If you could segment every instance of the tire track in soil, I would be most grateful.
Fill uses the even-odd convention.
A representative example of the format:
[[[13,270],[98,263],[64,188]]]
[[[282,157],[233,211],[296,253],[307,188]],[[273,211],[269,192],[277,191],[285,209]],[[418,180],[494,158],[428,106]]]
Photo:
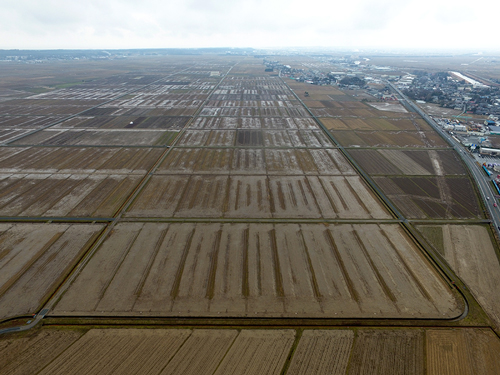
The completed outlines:
[[[363,311],[360,304],[360,298],[359,294],[356,289],[352,280],[349,275],[349,273],[342,259],[342,257],[336,244],[332,234],[330,230],[326,229],[325,232],[325,237],[330,246],[333,251],[333,254],[341,271],[343,277],[348,290],[351,297],[357,304],[360,311]]]
[[[355,239],[363,253],[379,283],[387,298],[392,302],[398,313],[401,313],[400,309],[397,303],[397,299],[392,292],[390,288],[385,281],[382,275],[374,263],[373,260],[360,237],[356,229],[353,228],[352,232]]]
[[[137,296],[133,304],[132,303],[131,311],[134,311],[135,306],[137,302],[140,298],[144,285],[149,276],[152,267],[158,255],[160,249],[165,239],[167,233],[170,227],[168,227],[161,231],[160,235],[155,245],[155,249],[146,266],[142,276],[135,291],[135,293]]]
[[[196,228],[193,228],[191,232],[188,236],[186,243],[183,250],[181,259],[179,263],[172,287],[170,293],[172,300],[175,300],[178,295],[182,276],[187,258],[189,250],[190,249]]]
[[[283,284],[283,277],[282,277],[277,244],[276,234],[276,230],[274,227],[269,233],[271,249],[272,253],[273,267],[274,271],[276,294],[278,297],[283,299],[285,296]]]

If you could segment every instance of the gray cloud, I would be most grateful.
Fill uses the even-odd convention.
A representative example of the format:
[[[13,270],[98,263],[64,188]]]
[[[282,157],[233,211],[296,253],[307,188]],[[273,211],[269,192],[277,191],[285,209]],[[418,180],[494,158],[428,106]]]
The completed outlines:
[[[478,45],[500,48],[495,33],[486,32],[481,13],[473,10],[488,6],[488,12],[494,14],[500,10],[500,5],[484,0],[477,0],[473,5],[463,0],[355,0],[351,1],[295,0],[276,0],[272,1],[256,0],[188,0],[184,1],[136,0],[88,0],[84,2],[72,0],[3,0],[1,7],[3,21],[0,25],[0,48],[89,48],[188,47],[233,46],[237,47],[294,46],[314,46],[433,47],[473,47]],[[445,38],[453,30],[453,39]]]

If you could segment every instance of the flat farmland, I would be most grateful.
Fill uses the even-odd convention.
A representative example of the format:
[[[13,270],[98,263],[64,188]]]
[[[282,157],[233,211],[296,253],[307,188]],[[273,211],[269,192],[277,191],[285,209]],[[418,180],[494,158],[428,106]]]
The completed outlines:
[[[109,115],[132,116],[155,117],[167,116],[168,117],[175,117],[179,116],[181,117],[192,116],[196,113],[197,109],[196,107],[185,108],[181,107],[174,108],[170,107],[162,107],[146,106],[138,107],[134,106],[130,107],[114,107],[104,106],[96,109],[95,112],[89,111],[84,113],[86,116],[101,115]]]
[[[25,135],[31,131],[28,129],[24,129],[20,130],[16,129],[8,129],[6,130],[0,130],[0,144],[6,144],[13,141],[14,140],[19,137]]]
[[[461,279],[466,283],[476,298],[496,323],[500,325],[500,297],[497,291],[500,280],[500,266],[497,254],[498,250],[492,245],[490,229],[485,226],[473,225],[445,225],[441,226],[419,226],[418,228],[428,240],[444,258]]]
[[[173,116],[169,117],[165,116],[159,117],[131,116],[98,116],[88,117],[78,116],[54,126],[55,129],[60,128],[66,129],[71,128],[98,129],[158,129],[181,130],[189,120],[191,117],[183,116]]]
[[[211,316],[242,317],[256,315],[267,317],[341,317],[450,318],[461,314],[463,302],[430,266],[417,248],[397,225],[334,225],[328,226],[285,224],[182,224],[124,223],[118,225],[85,267],[51,313],[55,315],[72,315]]]
[[[36,330],[36,334],[32,331],[23,337],[7,336],[3,335],[0,341],[0,366],[2,373],[11,375],[18,374],[36,374],[63,352],[71,345],[79,339],[85,332],[77,329],[63,330],[43,329],[45,330]]]
[[[377,110],[370,106],[368,106],[351,99],[350,101],[341,101],[343,102],[335,101],[321,101],[325,108],[311,108],[311,110],[316,117],[320,117],[321,120],[329,118],[361,118],[366,119],[370,118],[377,119],[381,118],[398,120],[399,119],[411,119],[414,115],[410,113],[392,112]],[[337,100],[338,96],[335,96],[335,100]],[[354,107],[349,103],[354,103]]]
[[[304,218],[372,218],[387,219],[391,217],[358,176],[287,176],[283,177],[251,175],[244,176],[200,175],[193,174],[188,176],[180,175],[154,175],[133,203],[126,215],[128,217],[246,217]]]
[[[35,216],[58,217],[66,216],[73,217],[112,217],[123,203],[142,178],[140,175],[88,174],[80,174],[21,173],[17,174],[0,174],[0,216],[12,216],[31,217]]]
[[[122,173],[145,174],[160,156],[163,150],[152,148],[94,148],[86,147],[72,148],[16,147],[0,148],[0,173],[86,173],[90,174],[98,171],[102,173]]]
[[[398,102],[370,102],[366,104],[368,104],[372,107],[378,110],[383,111],[393,112],[400,113],[406,113],[408,112],[405,107]]]
[[[261,57],[206,55],[200,56],[148,56],[153,75],[133,57],[115,63],[129,68],[89,82],[74,82],[66,89],[35,87],[38,96],[0,95],[0,254],[0,319],[4,328],[18,323],[13,318],[43,311],[43,324],[27,331],[0,336],[0,373],[65,374],[149,373],[154,374],[270,374],[357,374],[495,373],[500,344],[492,330],[500,327],[499,302],[495,292],[500,272],[498,249],[487,225],[465,223],[484,218],[466,169],[454,151],[417,115],[395,107],[376,109],[360,99],[375,100],[363,91],[290,82],[298,96],[311,108],[311,113],[276,73],[267,74]],[[297,67],[332,72],[333,63],[323,57],[299,57]],[[410,220],[401,224],[377,193],[381,191]],[[427,240],[420,243],[408,231],[414,224]],[[453,269],[447,278],[431,256]],[[343,149],[319,126],[320,119]],[[380,190],[369,186],[367,172]],[[74,109],[87,109],[68,119]]]
[[[363,170],[370,174],[377,175],[438,175],[442,176],[447,175],[465,175],[466,171],[464,166],[458,155],[453,151],[439,150],[419,151],[413,150],[409,151],[397,150],[386,150],[382,149],[376,150],[360,150],[350,149],[348,152],[360,165]]]
[[[262,132],[262,137],[264,141],[264,145],[267,147],[335,147],[322,131],[318,130],[266,130]]]
[[[478,199],[468,178],[422,177],[376,177],[374,180],[389,198],[395,202],[404,215],[410,218],[431,218],[435,219],[442,218],[458,218],[462,219],[483,218],[482,210],[480,209]]]
[[[237,131],[236,144],[238,146],[252,146],[254,147],[259,146],[263,146],[263,133],[258,130],[252,130],[242,129]],[[266,144],[267,142],[270,140],[266,140]]]
[[[337,149],[272,149],[250,148],[205,149],[195,148],[184,148],[174,147],[158,168],[157,174],[189,174],[194,172],[203,173],[260,174],[286,174],[308,174],[331,175],[354,175],[355,171],[350,165],[345,157]]]
[[[236,125],[238,129],[260,130],[261,129],[296,129],[297,125],[293,118],[249,118],[241,117],[243,118],[221,118],[221,126],[228,127]]]
[[[2,224],[0,226],[0,320],[11,317],[35,313],[57,287],[88,248],[104,226],[95,224],[90,225],[80,224],[65,225],[45,224]]]
[[[44,145],[61,146],[68,145],[91,146],[101,146],[105,145],[112,146],[158,146],[169,145],[178,133],[174,131],[153,130],[123,129],[108,130],[64,129],[47,129],[25,137],[13,143],[19,145]]]
[[[266,166],[269,174],[285,174],[289,175],[294,174],[301,174],[306,172],[308,168],[304,171],[300,163],[302,158],[292,149],[265,149],[265,156]],[[332,168],[330,172],[326,172],[326,174],[353,174],[354,171],[345,158],[338,150],[325,150],[325,153],[316,153],[310,150],[309,152],[319,170],[321,165],[335,166],[335,169]],[[326,156],[325,159],[321,160],[322,156]]]
[[[409,131],[431,131],[432,129],[424,120],[420,118],[414,119],[398,118],[394,119],[388,118],[365,118],[364,122],[374,130],[385,131],[396,131],[400,130]],[[350,128],[353,130],[359,130],[352,127]]]
[[[289,368],[286,374],[291,375],[321,374],[342,375],[346,374],[346,372],[355,336],[353,331],[349,330],[305,330],[302,335],[293,357]]]
[[[427,355],[427,374],[431,375],[446,374],[468,375],[483,374],[487,375],[500,373],[498,365],[498,354],[500,351],[500,344],[497,337],[488,330],[480,330],[465,329],[461,330],[429,330],[426,335]]]
[[[378,374],[390,375],[394,374],[415,375],[419,375],[424,374],[424,348],[423,343],[424,339],[422,330],[359,330],[354,344],[352,356],[350,363],[349,374],[364,374],[369,373],[375,368]]]
[[[81,98],[74,96],[64,98],[58,97],[54,97],[49,98],[49,94],[37,94],[39,95],[34,95],[28,98],[20,99],[13,99],[8,102],[9,105],[28,106],[77,106],[81,105],[88,106],[96,106],[103,102],[101,100],[96,98],[96,99]]]
[[[128,330],[100,329],[94,329],[89,331],[47,366],[38,374],[103,374],[118,373],[122,374],[145,373],[161,374],[162,370],[172,359],[180,347],[187,339],[197,335],[188,330],[162,330],[132,329]],[[213,334],[210,341],[206,340],[207,345],[211,340],[214,345],[217,341],[217,335]]]
[[[92,105],[26,105],[12,105],[10,101],[0,104],[0,116],[17,116],[21,115],[38,116],[65,116],[74,115],[84,111],[91,108]]]
[[[165,108],[194,109],[198,108],[202,103],[203,96],[199,94],[195,100],[191,97],[183,98],[184,95],[169,95],[168,92],[164,94],[151,93],[150,95],[146,94],[140,94],[131,99],[120,100],[107,104],[107,106],[113,106],[124,108],[139,108],[143,107],[150,108]]]
[[[321,118],[321,122],[324,124],[327,129],[331,131],[346,130],[351,130],[347,124],[343,121],[341,119],[335,118]]]
[[[335,95],[337,96],[344,95],[344,93],[338,89],[332,86],[321,86],[308,84],[291,80],[286,80],[287,83],[294,92],[298,95],[301,100],[331,100],[331,97],[328,95]],[[305,96],[305,92],[309,93],[308,97]]]
[[[397,166],[392,163],[377,150],[357,150],[353,149],[348,151],[349,153],[354,159],[361,167],[364,171],[370,174],[383,175],[395,175],[402,174],[401,170]]]
[[[291,329],[193,329],[81,328],[73,326],[62,329],[56,326],[42,329],[17,338],[12,336],[0,339],[0,365],[5,375],[22,374],[65,374],[69,372],[76,374],[130,374],[145,373],[154,375],[193,374],[301,375],[310,374],[354,375],[368,373],[397,375],[428,374],[498,375],[497,354],[500,349],[500,340],[488,329],[461,328],[457,329],[335,329],[327,330],[305,329],[300,333]],[[295,336],[298,343],[295,351],[292,346]]]
[[[429,131],[418,132],[410,131],[348,131],[341,130],[335,131],[334,136],[343,146],[348,147],[411,147],[434,148],[439,148],[448,147],[448,145],[437,133]]]
[[[243,330],[239,334],[225,357],[213,375],[230,374],[280,375],[295,338],[295,332],[292,330]]]
[[[0,116],[0,129],[38,129],[56,122],[62,119],[62,117],[38,116]]]

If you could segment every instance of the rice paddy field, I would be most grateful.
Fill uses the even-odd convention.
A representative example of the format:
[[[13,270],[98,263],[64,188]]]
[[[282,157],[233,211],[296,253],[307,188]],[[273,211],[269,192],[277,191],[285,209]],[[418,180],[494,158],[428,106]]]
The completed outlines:
[[[364,374],[371,373],[411,375],[463,374],[498,374],[497,354],[500,349],[500,340],[490,330],[466,328],[452,330],[434,329],[307,329],[300,331],[289,329],[147,329],[88,328],[66,327],[63,331],[52,326],[31,333],[23,337],[0,339],[0,364],[4,374],[116,374],[135,374],[139,372],[151,374],[264,374],[268,375],[291,374]]]
[[[211,374],[498,374],[500,309],[494,290],[498,277],[498,246],[488,226],[468,172],[457,156],[423,119],[409,112],[369,106],[352,93],[335,87],[314,86],[266,73],[260,58],[236,56],[167,56],[126,63],[93,71],[95,78],[57,88],[45,80],[47,67],[40,67],[40,77],[31,72],[38,86],[0,101],[0,374],[96,373]],[[293,65],[313,64],[314,58],[297,57]],[[24,331],[16,328],[36,321],[37,327]],[[12,80],[6,80],[5,90],[16,89]],[[405,217],[398,217],[393,206]]]

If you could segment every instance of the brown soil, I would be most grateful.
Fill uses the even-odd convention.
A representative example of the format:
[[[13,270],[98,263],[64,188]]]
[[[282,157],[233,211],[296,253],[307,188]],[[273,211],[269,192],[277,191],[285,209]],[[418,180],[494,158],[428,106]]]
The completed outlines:
[[[455,316],[461,312],[461,302],[457,300],[396,225],[338,225],[323,229],[315,225],[213,224],[131,224],[119,224],[113,233],[94,256],[55,308],[54,314],[71,315],[110,315],[215,316],[251,316],[256,313],[269,317],[432,317]]]
[[[34,314],[40,306],[55,290],[91,244],[103,227],[102,225],[79,225],[19,224],[1,224],[2,233],[0,238],[2,246],[0,253],[0,319],[22,315]]]
[[[345,375],[354,339],[354,332],[347,330],[305,330],[300,339],[299,344],[295,352],[290,366],[286,374],[291,375],[322,374]]]

